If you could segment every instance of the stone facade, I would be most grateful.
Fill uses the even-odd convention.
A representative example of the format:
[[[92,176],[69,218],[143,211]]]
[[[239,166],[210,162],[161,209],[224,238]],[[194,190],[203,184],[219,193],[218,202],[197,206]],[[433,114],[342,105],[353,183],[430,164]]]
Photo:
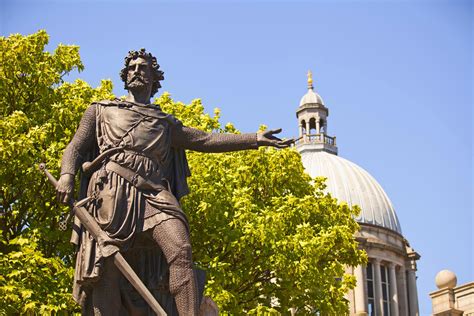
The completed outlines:
[[[434,316],[474,316],[474,282],[472,282],[458,286],[456,286],[457,280],[455,274],[447,270],[443,270],[438,273],[436,277],[436,283],[438,290],[429,294],[432,300],[432,312]]]
[[[356,288],[348,293],[347,298],[350,303],[350,315],[380,315],[401,316],[405,315],[414,316],[419,315],[416,281],[416,261],[420,257],[409,245],[402,235],[386,228],[361,223],[361,231],[355,236],[361,248],[367,252],[369,260],[367,266],[348,267],[346,272],[355,275],[357,279]]]

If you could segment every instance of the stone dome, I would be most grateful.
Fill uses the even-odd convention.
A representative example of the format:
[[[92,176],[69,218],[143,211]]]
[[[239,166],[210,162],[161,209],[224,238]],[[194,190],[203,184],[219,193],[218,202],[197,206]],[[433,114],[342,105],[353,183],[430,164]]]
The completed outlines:
[[[325,151],[307,151],[301,150],[302,162],[308,174],[313,177],[326,177],[326,190],[333,197],[345,202],[350,206],[357,205],[361,208],[361,214],[355,219],[360,223],[372,224],[386,228],[401,234],[401,229],[400,224],[392,204],[390,200],[378,182],[366,171],[357,165],[345,159]]]
[[[312,88],[310,88],[305,95],[301,98],[299,106],[301,107],[306,104],[319,104],[324,106],[324,103],[322,99],[318,93],[314,92]]]

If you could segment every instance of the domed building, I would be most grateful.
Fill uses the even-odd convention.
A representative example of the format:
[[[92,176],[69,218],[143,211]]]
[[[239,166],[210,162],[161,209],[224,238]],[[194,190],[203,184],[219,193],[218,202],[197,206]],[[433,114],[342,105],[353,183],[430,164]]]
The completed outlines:
[[[401,226],[391,201],[380,185],[369,173],[359,166],[339,156],[335,136],[328,136],[328,121],[329,111],[322,99],[314,90],[311,72],[308,72],[308,92],[302,97],[296,113],[299,125],[299,137],[296,142],[296,149],[300,152],[305,169],[311,177],[326,177],[327,192],[340,201],[345,202],[350,206],[358,205],[361,210],[360,214],[356,219],[359,223],[361,228],[356,237],[360,246],[367,252],[369,260],[367,266],[348,267],[346,272],[355,275],[357,279],[357,287],[347,295],[350,305],[350,315],[403,316],[407,315],[412,316],[419,315],[416,279],[416,261],[421,257],[410,246],[407,240],[403,236]]]

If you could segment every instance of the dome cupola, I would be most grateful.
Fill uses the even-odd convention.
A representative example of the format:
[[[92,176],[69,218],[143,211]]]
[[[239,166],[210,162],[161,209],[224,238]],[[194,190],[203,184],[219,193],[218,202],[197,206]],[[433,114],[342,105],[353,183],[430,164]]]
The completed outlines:
[[[401,226],[390,199],[381,186],[367,171],[350,161],[338,156],[320,150],[320,151],[307,152],[301,153],[303,164],[307,173],[312,177],[325,177],[326,190],[333,197],[341,201],[345,202],[350,206],[358,205],[362,211],[356,219],[359,223],[368,224],[386,228],[396,232],[402,234]]]
[[[299,137],[296,141],[296,147],[300,152],[320,150],[328,152],[333,154],[337,154],[336,137],[332,137],[327,134],[327,117],[329,116],[329,112],[319,94],[314,91],[312,75],[311,71],[308,71],[308,92],[302,97],[298,108],[296,114],[299,124]]]
[[[296,112],[299,125],[299,137],[296,142],[296,148],[302,156],[302,161],[307,173],[313,177],[326,177],[326,191],[339,200],[345,202],[350,206],[358,205],[361,209],[360,215],[356,218],[357,222],[386,228],[401,234],[401,227],[391,201],[380,185],[367,171],[355,164],[343,158],[337,156],[336,137],[327,135],[328,118],[329,110],[324,104],[321,97],[314,91],[311,71],[308,71],[308,92],[304,95]]]
[[[348,315],[353,316],[367,315],[414,316],[419,315],[416,279],[417,261],[421,257],[409,244],[402,234],[400,223],[391,201],[379,183],[364,169],[352,162],[339,156],[335,136],[328,136],[328,121],[329,111],[319,94],[314,91],[312,74],[308,71],[308,92],[302,97],[296,112],[300,134],[294,145],[301,155],[302,163],[306,171],[312,178],[319,177],[326,178],[324,191],[340,202],[345,202],[349,207],[360,206],[360,212],[355,219],[360,225],[360,230],[354,234],[360,248],[366,251],[368,259],[367,264],[354,267],[347,266],[345,273],[354,275],[357,280],[356,287],[345,295],[349,303]],[[444,274],[438,284],[454,284],[452,275]]]

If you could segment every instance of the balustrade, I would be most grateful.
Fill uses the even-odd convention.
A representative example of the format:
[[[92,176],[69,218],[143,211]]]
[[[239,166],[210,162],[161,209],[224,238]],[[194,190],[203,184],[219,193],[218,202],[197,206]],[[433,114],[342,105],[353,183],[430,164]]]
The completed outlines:
[[[314,143],[322,143],[327,144],[332,146],[336,146],[336,137],[332,137],[324,134],[305,134],[302,136],[295,140],[295,144]]]

